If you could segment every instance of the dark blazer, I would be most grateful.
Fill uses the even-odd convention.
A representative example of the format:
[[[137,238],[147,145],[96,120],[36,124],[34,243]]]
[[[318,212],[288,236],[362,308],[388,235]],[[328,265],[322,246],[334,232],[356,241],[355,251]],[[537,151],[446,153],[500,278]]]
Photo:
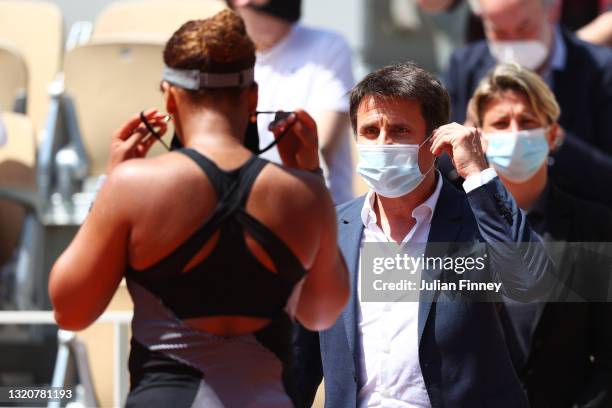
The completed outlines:
[[[562,30],[562,35],[567,51],[566,68],[561,71],[553,71],[553,80],[552,89],[561,108],[560,124],[566,132],[565,142],[554,155],[555,164],[551,167],[551,176],[559,186],[581,198],[600,202],[612,208],[612,189],[601,189],[597,180],[612,180],[612,49],[608,47],[600,47],[581,41],[573,34],[566,30]],[[465,121],[468,102],[481,79],[495,66],[496,62],[489,52],[486,42],[480,41],[468,45],[454,52],[447,71],[443,79],[450,95],[452,120],[461,123]]]
[[[452,301],[433,302],[431,293],[419,299],[418,324],[420,365],[431,403],[434,408],[451,407],[484,407],[507,408],[527,407],[527,399],[513,368],[494,303],[476,302],[463,298]],[[526,222],[526,218],[499,180],[495,179],[465,195],[445,180],[434,212],[425,255],[431,255],[430,247],[433,242],[538,242],[527,249],[521,248],[510,256],[489,252],[489,274],[492,281],[502,282],[506,295],[525,301],[537,298],[547,293],[552,265],[539,240]],[[365,197],[360,197],[338,207],[338,243],[348,265],[352,288],[352,293],[348,305],[332,327],[320,333],[311,332],[299,327],[295,338],[296,376],[301,394],[308,406],[311,402],[324,375],[326,408],[356,407],[359,385],[360,359],[360,346],[357,328],[359,303],[356,286],[360,245],[364,226],[360,216]],[[423,271],[422,279],[433,279],[439,271]]]
[[[517,370],[526,387],[531,406],[535,408],[560,407],[574,407],[607,408],[612,406],[612,304],[593,302],[555,302],[540,306],[531,304],[522,306],[510,305],[506,308],[508,321],[502,314],[503,327]],[[612,242],[612,212],[603,206],[576,198],[551,185],[540,200],[528,215],[531,224],[547,242],[582,243],[574,246],[568,244],[565,251],[560,252],[556,263],[563,271],[557,274],[566,278],[570,285],[580,292],[588,294],[599,288],[605,290],[609,284],[609,272],[599,277],[598,272],[610,270],[611,255],[600,257],[596,248],[601,242]],[[522,326],[536,327],[532,339]],[[603,280],[603,285],[596,283],[598,279]],[[519,345],[528,347],[521,351]],[[580,290],[581,286],[586,286],[586,290]]]

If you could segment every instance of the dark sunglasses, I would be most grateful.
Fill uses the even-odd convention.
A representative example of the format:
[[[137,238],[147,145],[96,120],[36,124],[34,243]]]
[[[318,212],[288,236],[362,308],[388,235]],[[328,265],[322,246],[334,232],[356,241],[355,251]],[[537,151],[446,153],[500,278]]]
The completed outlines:
[[[274,114],[274,118],[267,127],[267,130],[271,131],[274,128],[278,126],[281,121],[285,120],[296,112],[290,111],[286,112],[284,111],[257,111],[251,115],[250,120],[253,130],[253,131],[257,132],[257,116],[263,114],[267,114],[269,115]],[[253,152],[258,155],[264,153],[272,148],[281,141],[288,132],[295,122],[293,122],[273,141],[264,148],[259,150],[258,146]],[[258,133],[254,136],[259,141]],[[249,135],[249,129],[247,129],[247,138]]]

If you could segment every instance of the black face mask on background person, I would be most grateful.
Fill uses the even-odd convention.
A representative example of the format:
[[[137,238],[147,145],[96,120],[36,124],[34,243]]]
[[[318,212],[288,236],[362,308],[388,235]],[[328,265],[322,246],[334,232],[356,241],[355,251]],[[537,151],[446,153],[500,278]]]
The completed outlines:
[[[261,6],[249,5],[249,7],[258,11],[277,17],[290,23],[295,23],[301,18],[301,0],[270,0],[267,5]]]

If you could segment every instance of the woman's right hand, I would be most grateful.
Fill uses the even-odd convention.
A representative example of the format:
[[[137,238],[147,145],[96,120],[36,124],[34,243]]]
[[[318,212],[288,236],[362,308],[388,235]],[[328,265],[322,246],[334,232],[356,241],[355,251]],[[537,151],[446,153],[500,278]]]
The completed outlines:
[[[146,127],[141,121],[140,114],[136,114],[112,135],[110,146],[110,151],[107,166],[107,174],[110,174],[114,168],[124,161],[134,158],[144,158],[157,139],[148,131]],[[160,136],[163,136],[167,132],[166,114],[162,113],[155,109],[149,109],[143,113],[151,125],[151,126],[157,129]]]

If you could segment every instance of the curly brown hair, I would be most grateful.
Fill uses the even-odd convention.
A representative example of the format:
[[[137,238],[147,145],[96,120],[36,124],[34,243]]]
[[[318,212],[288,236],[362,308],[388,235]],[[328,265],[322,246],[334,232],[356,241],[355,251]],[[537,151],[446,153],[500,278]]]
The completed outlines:
[[[207,19],[189,21],[182,25],[172,36],[165,46],[164,55],[164,62],[170,68],[199,70],[203,72],[220,73],[235,72],[253,67],[255,63],[255,45],[247,34],[243,20],[232,10],[226,9]]]

